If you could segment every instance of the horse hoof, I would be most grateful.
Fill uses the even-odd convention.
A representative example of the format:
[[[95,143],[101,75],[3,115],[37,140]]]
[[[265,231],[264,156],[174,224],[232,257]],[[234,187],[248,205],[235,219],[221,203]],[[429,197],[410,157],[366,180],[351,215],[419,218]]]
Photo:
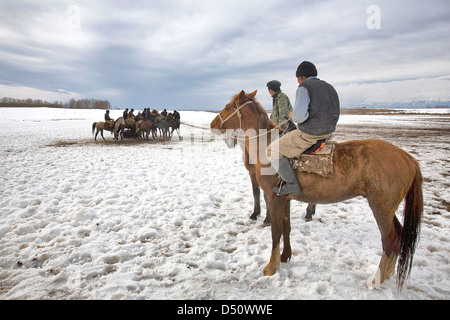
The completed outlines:
[[[269,270],[266,270],[265,268],[264,272],[264,276],[271,276],[276,272],[273,272]]]
[[[377,269],[376,274],[370,277],[369,277],[366,283],[367,287],[376,289],[380,289],[381,287],[381,280],[380,269]]]
[[[275,274],[276,270],[276,268],[273,268],[270,264],[268,265],[264,268],[264,275],[267,276],[271,276]]]
[[[253,213],[249,218],[253,220],[257,220],[258,214],[254,213]]]
[[[269,222],[265,221],[264,221],[262,225],[263,227],[267,227],[271,226],[270,220]]]
[[[281,262],[284,263],[285,263],[291,260],[291,254],[285,256],[281,255]]]

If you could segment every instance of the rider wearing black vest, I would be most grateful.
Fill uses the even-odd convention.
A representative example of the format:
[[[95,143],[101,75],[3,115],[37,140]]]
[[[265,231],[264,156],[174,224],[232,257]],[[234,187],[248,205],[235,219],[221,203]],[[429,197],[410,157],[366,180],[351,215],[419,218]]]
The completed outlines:
[[[335,131],[340,112],[340,108],[339,99],[336,90],[331,85],[324,81],[314,77],[311,77],[299,86],[306,88],[310,98],[310,102],[308,110],[309,116],[304,122],[298,124],[298,128],[303,132],[313,135],[321,135],[334,132]]]
[[[266,153],[270,161],[272,166],[279,174],[281,178],[285,183],[280,187],[274,187],[273,191],[280,195],[292,194],[296,194],[300,193],[301,189],[297,179],[297,176],[290,163],[290,158],[298,156],[322,139],[329,139],[336,128],[336,124],[339,118],[340,109],[338,96],[335,89],[328,83],[317,78],[317,69],[311,62],[305,61],[299,65],[296,74],[299,85],[296,94],[296,100],[290,116],[297,125],[297,129],[285,134],[275,141],[267,148]]]

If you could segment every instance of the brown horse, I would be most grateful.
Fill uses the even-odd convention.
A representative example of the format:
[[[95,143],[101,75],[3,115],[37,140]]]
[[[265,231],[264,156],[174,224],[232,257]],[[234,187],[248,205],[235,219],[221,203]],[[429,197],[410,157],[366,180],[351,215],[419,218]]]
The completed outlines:
[[[313,204],[323,204],[340,202],[360,195],[366,198],[375,218],[381,234],[383,252],[377,272],[368,284],[377,288],[394,273],[398,256],[397,283],[400,290],[410,273],[414,253],[420,230],[421,217],[423,212],[422,177],[418,162],[405,151],[385,141],[371,139],[367,140],[351,141],[336,144],[334,159],[334,176],[327,178],[311,173],[297,172],[302,192],[293,199]],[[272,251],[269,263],[264,269],[265,275],[273,275],[281,263],[291,259],[290,234],[290,196],[278,196],[271,190],[277,182],[277,175],[267,173],[271,166],[264,153],[254,147],[249,138],[245,138],[245,148],[255,163],[258,183],[266,194],[270,207],[272,242]],[[256,91],[248,94],[241,90],[210,124],[214,133],[224,133],[228,130],[263,133],[255,136],[258,141],[264,136],[265,148],[271,140],[275,125],[269,120],[266,112],[255,99]],[[395,215],[395,211],[403,199],[405,199],[403,228]],[[280,257],[280,236],[283,235],[283,251]]]
[[[148,119],[141,124],[136,132],[136,134],[139,138],[141,136],[147,140],[150,140],[148,139],[150,132],[152,132],[152,136],[154,140],[155,139],[157,127],[156,126],[152,121],[151,123]]]
[[[169,135],[170,136],[172,136],[174,131],[176,130],[179,137],[180,135],[180,121],[174,118],[173,114],[171,113],[169,113],[166,118],[169,122],[170,123],[169,128],[171,127],[172,129]]]
[[[107,141],[106,140],[103,135],[103,130],[111,131],[112,132],[114,128],[114,124],[113,123],[103,122],[94,122],[92,126],[92,133],[94,136],[94,132],[96,129],[95,137],[95,141],[99,132],[100,132],[103,139],[103,140]]]

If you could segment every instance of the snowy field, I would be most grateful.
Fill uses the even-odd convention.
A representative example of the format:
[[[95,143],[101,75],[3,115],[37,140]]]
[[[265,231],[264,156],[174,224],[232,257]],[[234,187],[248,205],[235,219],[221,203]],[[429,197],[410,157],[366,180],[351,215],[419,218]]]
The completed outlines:
[[[263,276],[263,269],[270,257],[271,245],[270,228],[262,226],[263,216],[256,223],[248,218],[254,209],[250,180],[243,165],[240,148],[228,149],[220,138],[211,139],[209,124],[216,114],[205,112],[181,112],[181,139],[176,135],[172,140],[138,141],[130,140],[114,142],[109,132],[105,133],[106,143],[99,137],[96,143],[91,132],[93,122],[102,120],[104,112],[99,110],[37,109],[2,108],[0,112],[0,148],[1,160],[0,193],[0,299],[322,299],[450,299],[450,116],[448,112],[441,115],[421,113],[402,115],[342,115],[335,136],[338,141],[369,138],[384,139],[408,151],[420,161],[424,178],[424,215],[420,240],[414,259],[412,274],[400,294],[394,278],[385,282],[380,290],[368,288],[365,281],[376,271],[382,252],[379,232],[366,200],[357,198],[333,205],[320,205],[312,222],[304,222],[306,203],[291,203],[291,230],[292,260],[284,264],[272,278]],[[113,110],[110,115],[116,119],[122,112]],[[397,213],[402,222],[402,204]]]

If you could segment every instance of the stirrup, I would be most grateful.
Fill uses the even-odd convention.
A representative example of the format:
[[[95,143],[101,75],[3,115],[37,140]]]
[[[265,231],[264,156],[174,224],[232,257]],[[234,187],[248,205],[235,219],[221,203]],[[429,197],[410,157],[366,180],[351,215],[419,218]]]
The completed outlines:
[[[280,195],[281,189],[284,184],[286,184],[286,182],[284,182],[280,177],[279,180],[276,184],[272,189],[279,197]]]

